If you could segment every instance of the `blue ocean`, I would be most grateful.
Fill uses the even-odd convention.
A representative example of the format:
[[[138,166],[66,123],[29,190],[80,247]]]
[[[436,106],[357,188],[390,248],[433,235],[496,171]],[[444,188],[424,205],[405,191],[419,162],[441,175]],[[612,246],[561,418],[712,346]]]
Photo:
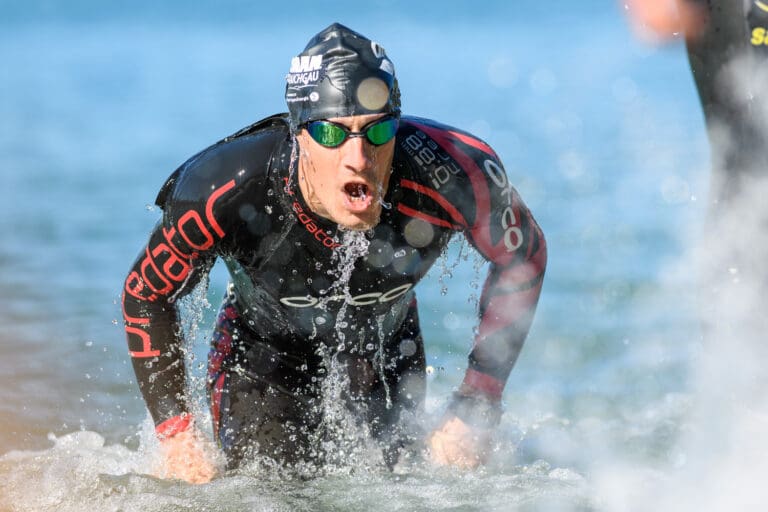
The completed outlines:
[[[710,159],[706,128],[682,41],[658,47],[639,40],[629,27],[622,4],[609,0],[488,2],[373,0],[365,2],[165,2],[25,1],[0,0],[0,449],[0,511],[318,511],[369,510],[534,511],[765,510],[768,494],[763,482],[768,449],[766,409],[742,398],[762,394],[755,384],[729,381],[740,369],[710,373],[728,339],[715,346],[703,340],[698,311],[696,247],[707,235]],[[549,246],[549,267],[533,328],[505,389],[503,416],[490,463],[476,471],[437,468],[419,460],[391,472],[356,456],[312,480],[295,479],[275,468],[255,467],[197,486],[150,477],[156,441],[128,359],[120,306],[123,279],[161,213],[152,203],[165,178],[192,154],[261,118],[284,110],[284,77],[291,59],[314,34],[336,20],[382,43],[397,68],[405,112],[464,128],[495,147],[510,178],[544,230]],[[429,367],[427,412],[436,422],[465,370],[485,267],[459,239],[418,290]],[[227,273],[217,265],[208,289],[198,296],[190,385],[199,387],[207,349],[206,337],[227,281]]]

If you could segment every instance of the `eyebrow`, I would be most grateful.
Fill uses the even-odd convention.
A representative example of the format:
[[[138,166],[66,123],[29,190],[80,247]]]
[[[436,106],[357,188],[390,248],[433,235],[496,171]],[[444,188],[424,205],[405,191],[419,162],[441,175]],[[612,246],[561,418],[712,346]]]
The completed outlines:
[[[376,117],[371,119],[361,126],[361,129],[366,127],[375,122],[388,116],[389,114],[385,113],[381,113]],[[344,118],[327,118],[323,120],[325,120],[345,127],[350,130],[353,129],[345,122],[339,120]],[[334,119],[339,119],[335,121]]]

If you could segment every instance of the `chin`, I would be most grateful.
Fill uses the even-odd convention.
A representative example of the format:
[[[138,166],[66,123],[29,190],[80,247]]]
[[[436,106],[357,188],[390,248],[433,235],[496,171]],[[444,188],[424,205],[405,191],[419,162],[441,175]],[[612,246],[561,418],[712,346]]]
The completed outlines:
[[[374,220],[367,221],[369,220],[358,219],[353,222],[338,222],[339,226],[349,230],[361,231],[365,231],[373,228],[380,223],[378,217]]]
[[[336,222],[338,225],[346,229],[361,231],[367,230],[373,228],[380,223],[381,208],[377,208],[375,211],[356,214],[345,212],[344,214],[337,217]]]

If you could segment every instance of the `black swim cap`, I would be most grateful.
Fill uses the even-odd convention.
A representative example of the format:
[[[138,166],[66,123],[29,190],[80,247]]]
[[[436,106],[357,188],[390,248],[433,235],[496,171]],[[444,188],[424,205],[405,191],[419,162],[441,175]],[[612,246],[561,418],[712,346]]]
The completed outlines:
[[[334,23],[312,38],[302,53],[292,59],[290,70],[286,77],[286,87],[285,96],[292,122],[298,127],[309,121],[328,118],[381,113],[400,114],[400,96],[393,65],[380,45],[338,23]]]

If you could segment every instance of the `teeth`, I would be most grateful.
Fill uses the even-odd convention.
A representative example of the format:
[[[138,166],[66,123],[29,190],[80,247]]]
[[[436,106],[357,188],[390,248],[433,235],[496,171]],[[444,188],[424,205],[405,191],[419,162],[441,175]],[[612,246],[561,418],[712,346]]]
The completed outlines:
[[[347,193],[352,200],[366,200],[368,187],[364,184],[350,184],[345,187]]]

